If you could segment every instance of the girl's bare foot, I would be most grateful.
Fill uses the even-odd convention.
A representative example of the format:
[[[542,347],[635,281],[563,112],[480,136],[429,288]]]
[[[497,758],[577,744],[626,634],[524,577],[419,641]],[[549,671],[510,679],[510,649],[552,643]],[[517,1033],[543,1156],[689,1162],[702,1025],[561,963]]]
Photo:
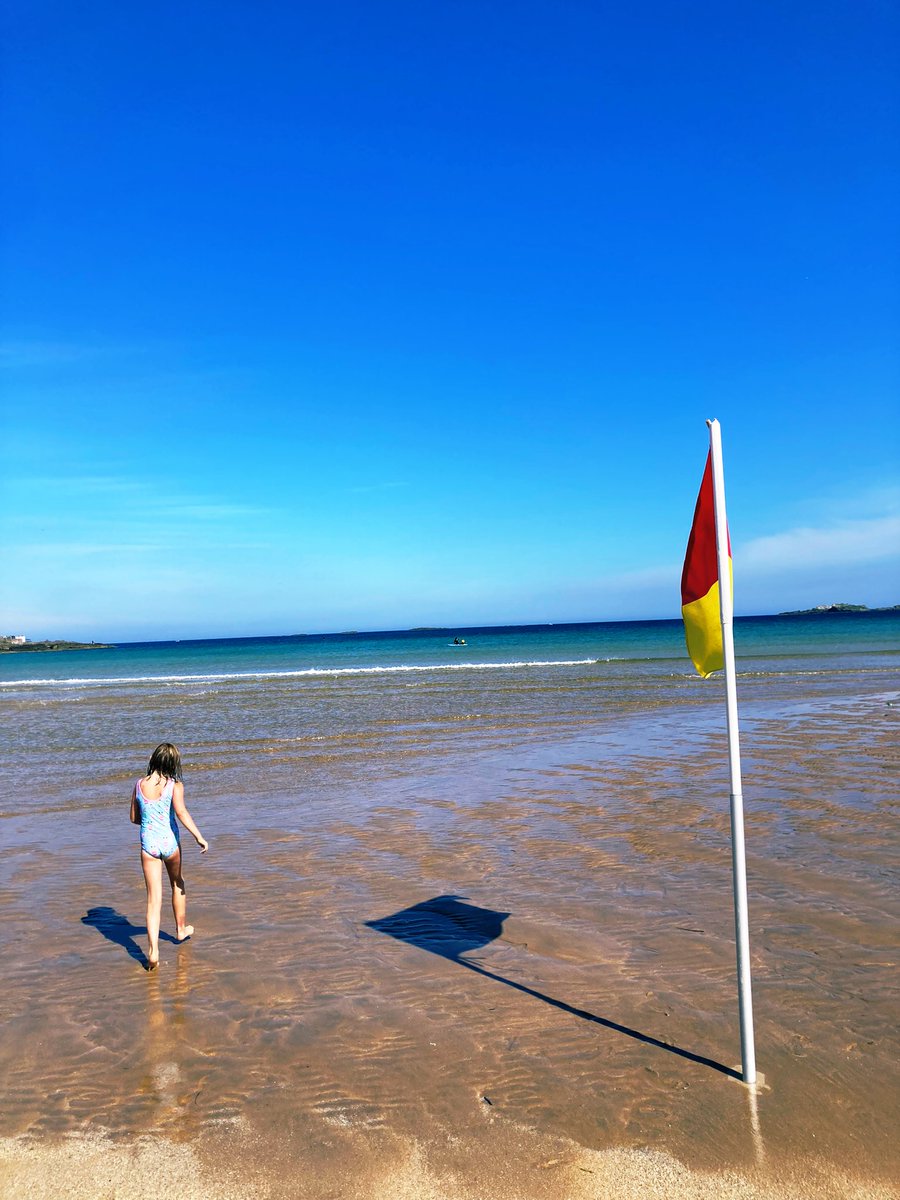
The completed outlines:
[[[147,968],[148,972],[154,971],[159,965],[158,951],[155,957],[147,956]]]
[[[194,933],[194,928],[192,925],[188,925],[177,931],[177,940],[181,942],[188,939]]]

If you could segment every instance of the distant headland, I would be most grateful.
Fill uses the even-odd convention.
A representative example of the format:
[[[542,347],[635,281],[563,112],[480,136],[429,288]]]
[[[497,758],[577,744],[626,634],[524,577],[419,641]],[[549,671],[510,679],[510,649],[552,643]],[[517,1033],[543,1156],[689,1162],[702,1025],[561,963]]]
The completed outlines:
[[[111,648],[110,644],[92,642],[84,643],[58,639],[31,641],[20,635],[0,636],[0,653],[15,652],[31,652],[102,649]]]
[[[813,608],[783,612],[778,614],[779,616],[824,615],[835,613],[875,613],[900,611],[900,605],[870,608],[864,605],[859,605],[844,603],[835,603],[828,605],[820,605]]]

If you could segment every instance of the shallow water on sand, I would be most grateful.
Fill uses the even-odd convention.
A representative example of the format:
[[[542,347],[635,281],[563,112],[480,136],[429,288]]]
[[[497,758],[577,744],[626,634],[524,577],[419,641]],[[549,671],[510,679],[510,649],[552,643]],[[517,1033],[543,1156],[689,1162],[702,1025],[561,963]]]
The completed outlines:
[[[888,1190],[900,1164],[891,1122],[898,1096],[896,1004],[898,713],[892,663],[865,656],[829,669],[745,670],[740,679],[757,1054],[766,1085],[753,1094],[739,1084],[727,778],[720,688],[657,667],[607,680],[601,665],[455,673],[451,689],[436,674],[410,681],[397,675],[219,684],[175,693],[154,682],[115,700],[105,687],[15,697],[21,785],[3,798],[3,1099],[0,1133],[52,1147],[60,1137],[98,1133],[125,1144],[149,1135],[196,1147],[206,1163],[266,1182],[263,1195],[339,1195],[348,1162],[359,1177],[400,1138],[424,1149],[433,1173],[460,1176],[507,1154],[505,1181],[479,1195],[564,1195],[551,1178],[572,1148],[664,1151],[697,1171],[819,1172],[814,1196],[851,1194],[826,1173],[839,1168]],[[212,845],[207,857],[185,848],[192,942],[163,942],[160,972],[144,972],[143,888],[126,796],[150,746],[176,726],[187,750],[187,804]]]

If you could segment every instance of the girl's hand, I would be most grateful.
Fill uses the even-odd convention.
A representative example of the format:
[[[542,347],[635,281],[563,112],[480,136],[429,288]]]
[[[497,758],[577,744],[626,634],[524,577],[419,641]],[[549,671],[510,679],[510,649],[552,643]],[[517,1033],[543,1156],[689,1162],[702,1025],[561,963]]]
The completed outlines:
[[[206,853],[208,849],[208,842],[201,836],[197,836],[196,840],[198,845],[200,848],[201,853]]]

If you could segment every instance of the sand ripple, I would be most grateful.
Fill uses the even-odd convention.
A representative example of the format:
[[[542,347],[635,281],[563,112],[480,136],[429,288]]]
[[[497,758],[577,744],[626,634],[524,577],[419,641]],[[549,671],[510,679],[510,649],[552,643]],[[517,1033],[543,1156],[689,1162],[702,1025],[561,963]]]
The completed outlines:
[[[892,1122],[898,1094],[896,1014],[897,857],[888,827],[897,803],[896,710],[855,691],[843,698],[819,680],[783,695],[777,711],[750,685],[745,745],[752,944],[759,1062],[767,1085],[752,1097],[733,1077],[738,1057],[727,805],[722,737],[707,720],[663,720],[644,738],[630,726],[579,728],[544,740],[484,738],[450,757],[420,730],[413,769],[404,744],[376,774],[363,753],[344,758],[330,789],[286,786],[230,802],[201,797],[196,813],[213,843],[208,858],[187,854],[186,877],[195,938],[183,946],[163,941],[161,971],[145,974],[142,885],[128,816],[90,807],[7,819],[3,886],[3,1110],[7,1193],[62,1170],[71,1196],[84,1196],[101,1153],[124,1198],[159,1146],[190,1172],[196,1197],[252,1196],[261,1177],[264,1196],[761,1196],[887,1197],[900,1166]],[[489,1191],[477,1189],[478,1170],[493,1174]]]

